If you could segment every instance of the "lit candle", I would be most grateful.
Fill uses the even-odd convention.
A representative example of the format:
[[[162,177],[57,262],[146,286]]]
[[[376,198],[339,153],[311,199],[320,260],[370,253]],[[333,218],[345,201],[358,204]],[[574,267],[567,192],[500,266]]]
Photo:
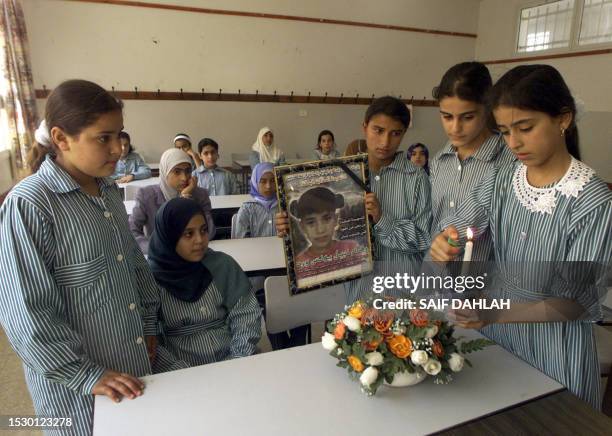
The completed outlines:
[[[464,251],[463,262],[461,271],[461,275],[464,276],[468,275],[469,271],[469,263],[471,260],[473,249],[473,234],[472,229],[468,227],[466,232],[467,240]]]

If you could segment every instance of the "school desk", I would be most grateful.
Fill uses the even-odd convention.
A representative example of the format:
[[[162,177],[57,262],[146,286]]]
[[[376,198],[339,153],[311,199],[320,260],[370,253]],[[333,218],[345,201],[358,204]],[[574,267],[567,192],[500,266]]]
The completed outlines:
[[[223,252],[233,257],[244,271],[250,276],[275,274],[278,275],[286,274],[286,266],[284,253],[282,239],[276,236],[267,237],[236,239],[214,240],[209,242],[209,247],[214,250]]]
[[[134,200],[137,190],[143,187],[151,185],[157,185],[160,181],[160,177],[151,177],[149,178],[140,180],[136,180],[128,183],[121,183],[117,184],[120,189],[123,189],[124,193],[124,200]]]
[[[151,175],[154,177],[158,177],[159,175],[159,163],[146,163],[146,164],[151,170]]]
[[[244,202],[253,199],[249,194],[239,194],[237,195],[229,195],[211,196],[212,217],[216,227],[216,239],[231,239],[232,216],[238,212],[238,210]]]
[[[456,435],[493,434],[580,434],[609,434],[612,421],[565,391],[563,386],[498,346],[493,346],[469,356],[474,368],[465,367],[449,385],[435,385],[430,378],[416,386],[401,388],[381,387],[376,397],[368,397],[360,391],[358,382],[350,380],[345,369],[339,368],[319,343],[145,377],[146,389],[142,397],[116,404],[106,397],[95,397],[94,436],[146,434],[151,436],[162,435],[306,435],[310,436],[343,435],[357,436],[378,434],[401,435],[421,435],[437,432]],[[457,329],[457,336],[475,337],[479,333]]]

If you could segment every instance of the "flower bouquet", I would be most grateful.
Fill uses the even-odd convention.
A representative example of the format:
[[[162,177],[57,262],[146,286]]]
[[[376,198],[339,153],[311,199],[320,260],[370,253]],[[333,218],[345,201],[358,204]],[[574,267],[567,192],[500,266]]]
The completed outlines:
[[[495,343],[486,339],[477,339],[458,343],[458,339],[453,336],[454,327],[443,319],[440,313],[417,309],[405,311],[381,310],[376,309],[366,302],[358,301],[328,322],[327,329],[322,338],[322,345],[332,357],[338,359],[337,366],[347,368],[351,377],[359,379],[363,392],[372,396],[383,383],[393,386],[405,386],[418,383],[429,375],[435,377],[434,383],[445,384],[452,381],[452,374],[463,369],[464,364],[472,365],[463,355],[480,350]]]

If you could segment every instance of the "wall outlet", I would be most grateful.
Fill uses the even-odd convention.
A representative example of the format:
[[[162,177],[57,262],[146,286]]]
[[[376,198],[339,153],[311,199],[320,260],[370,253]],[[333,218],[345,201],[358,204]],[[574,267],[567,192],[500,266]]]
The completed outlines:
[[[299,112],[299,117],[307,117],[308,115],[308,114],[307,110],[303,109],[300,109]]]

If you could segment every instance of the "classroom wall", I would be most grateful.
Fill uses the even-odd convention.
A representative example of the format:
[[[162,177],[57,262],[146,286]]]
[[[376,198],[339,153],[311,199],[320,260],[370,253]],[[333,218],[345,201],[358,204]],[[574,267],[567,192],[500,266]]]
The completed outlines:
[[[223,90],[227,92],[262,93],[296,94],[366,96],[387,94],[430,98],[432,88],[450,65],[473,58],[476,39],[348,26],[228,16],[54,0],[22,0],[29,35],[35,88],[52,88],[65,79],[78,77],[96,81],[106,88],[173,91]],[[321,129],[328,128],[335,132],[340,146],[357,137],[366,106],[220,102],[126,101],[125,125],[146,158],[155,162],[176,132],[185,131],[195,138],[210,136],[219,140],[225,152],[222,164],[228,164],[230,153],[248,152],[260,127],[268,125],[275,130],[278,143],[292,153],[307,154]],[[455,1],[387,0],[383,4],[364,0],[314,0],[306,2],[227,0],[157,0],[158,3],[358,21],[472,33],[476,33],[479,0]],[[404,143],[419,141],[438,147],[445,140],[434,108],[415,108],[415,128],[410,131]],[[300,118],[299,110],[306,110],[308,115]]]
[[[599,176],[605,180],[612,181],[612,79],[612,54],[541,60],[498,64],[488,65],[495,80],[508,70],[522,63],[545,63],[553,66],[560,71],[575,97],[584,103],[584,114],[578,123],[581,142],[582,159],[596,170]],[[482,61],[515,58],[516,35],[520,8],[534,3],[523,0],[487,0],[480,3],[478,30],[478,37],[476,43],[476,59]],[[601,47],[583,47],[577,50],[583,51],[590,49],[601,48]],[[530,53],[531,56],[546,54],[545,53]]]

